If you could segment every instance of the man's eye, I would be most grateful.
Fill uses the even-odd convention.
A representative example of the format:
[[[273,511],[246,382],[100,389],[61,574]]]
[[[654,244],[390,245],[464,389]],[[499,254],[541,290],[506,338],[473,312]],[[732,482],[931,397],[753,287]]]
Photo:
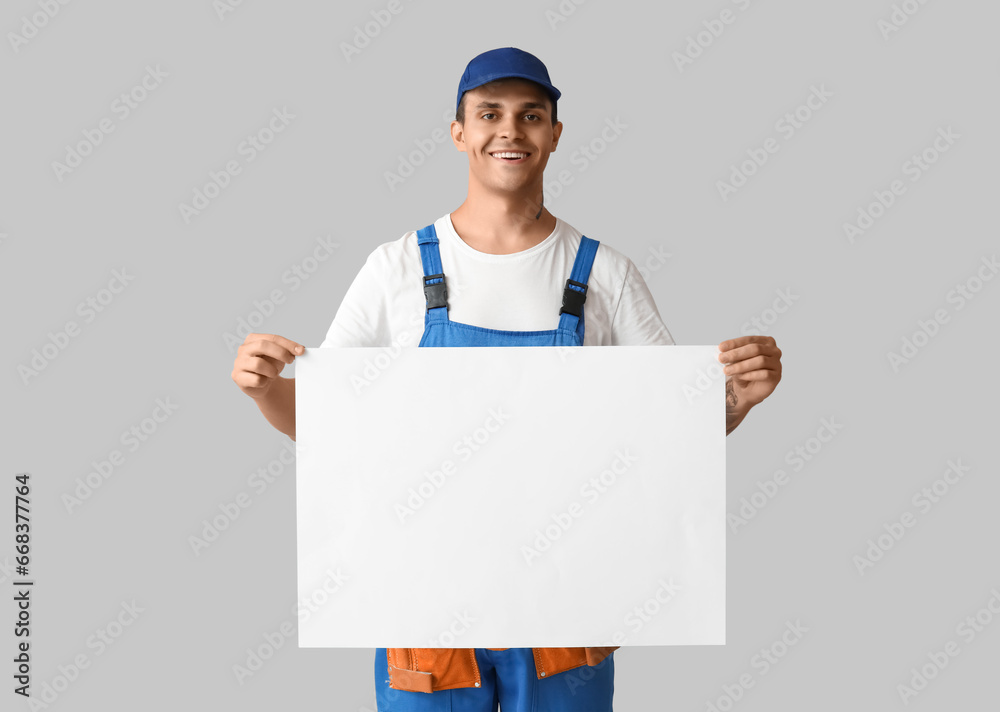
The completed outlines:
[[[486,113],[482,115],[483,120],[484,119],[488,119],[491,117],[495,116],[495,114],[491,113]]]
[[[541,118],[537,115],[531,114],[527,114],[529,115],[525,115],[525,118],[530,118],[533,120],[538,120]]]

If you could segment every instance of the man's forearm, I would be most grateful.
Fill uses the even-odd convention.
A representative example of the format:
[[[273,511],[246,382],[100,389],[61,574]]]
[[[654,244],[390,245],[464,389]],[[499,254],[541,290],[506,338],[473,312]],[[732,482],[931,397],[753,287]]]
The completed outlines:
[[[744,419],[750,408],[744,404],[739,402],[733,384],[732,377],[726,380],[725,392],[726,404],[726,435],[730,434],[740,423]]]
[[[269,390],[263,397],[254,400],[263,415],[273,427],[295,440],[295,378],[284,378],[279,376]]]

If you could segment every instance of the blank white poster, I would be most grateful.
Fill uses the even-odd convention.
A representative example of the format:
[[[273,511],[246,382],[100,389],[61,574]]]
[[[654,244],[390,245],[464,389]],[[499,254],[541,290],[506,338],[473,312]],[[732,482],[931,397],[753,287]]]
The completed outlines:
[[[725,428],[724,379],[714,346],[362,348],[311,348],[296,359],[298,591],[311,613],[299,619],[299,647],[591,647],[617,645],[712,645],[725,643]]]

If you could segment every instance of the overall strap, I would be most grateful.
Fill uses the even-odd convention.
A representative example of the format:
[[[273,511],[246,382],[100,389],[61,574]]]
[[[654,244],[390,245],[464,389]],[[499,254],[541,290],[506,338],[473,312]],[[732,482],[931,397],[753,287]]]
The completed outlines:
[[[560,311],[560,327],[566,327],[575,332],[579,320],[582,316],[588,287],[587,283],[599,243],[598,241],[582,236],[574,264],[564,290],[562,307]]]
[[[417,231],[417,239],[422,261],[424,275],[423,280],[426,305],[425,322],[438,321],[447,321],[447,290],[439,252],[439,244],[434,223]]]

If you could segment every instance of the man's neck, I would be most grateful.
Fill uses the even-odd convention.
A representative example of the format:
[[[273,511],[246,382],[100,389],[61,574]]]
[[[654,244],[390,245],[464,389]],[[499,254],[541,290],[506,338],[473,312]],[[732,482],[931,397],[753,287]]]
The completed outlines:
[[[462,240],[478,251],[490,254],[511,254],[529,249],[543,241],[555,229],[556,219],[541,203],[541,195],[537,201],[521,197],[508,199],[492,196],[488,199],[476,199],[471,195],[451,215],[451,219],[457,233]]]

